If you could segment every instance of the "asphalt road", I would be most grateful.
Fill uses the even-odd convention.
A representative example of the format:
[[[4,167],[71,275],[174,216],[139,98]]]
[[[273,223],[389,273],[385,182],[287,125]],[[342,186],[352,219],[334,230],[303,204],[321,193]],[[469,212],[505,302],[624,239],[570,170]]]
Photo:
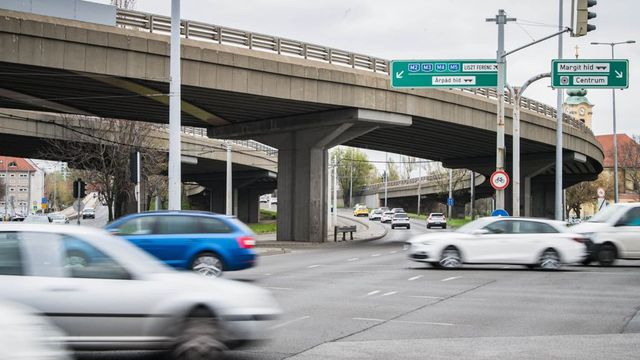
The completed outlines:
[[[248,282],[271,290],[287,313],[274,325],[275,337],[272,341],[229,353],[229,359],[468,359],[637,359],[640,347],[640,317],[636,316],[640,305],[640,262],[625,262],[610,268],[571,266],[552,272],[530,270],[519,266],[467,266],[459,270],[439,270],[408,261],[401,245],[410,237],[427,231],[424,225],[415,225],[410,229],[389,230],[388,236],[378,240],[311,249],[293,249],[290,253],[262,257],[257,268],[226,274],[227,278]],[[124,359],[134,355],[118,354],[109,358]]]
[[[89,219],[80,219],[82,225],[86,226],[102,228],[107,224],[108,220],[108,207],[104,206],[97,202],[95,206],[95,219],[87,218]],[[74,225],[76,222],[76,220],[71,221]]]

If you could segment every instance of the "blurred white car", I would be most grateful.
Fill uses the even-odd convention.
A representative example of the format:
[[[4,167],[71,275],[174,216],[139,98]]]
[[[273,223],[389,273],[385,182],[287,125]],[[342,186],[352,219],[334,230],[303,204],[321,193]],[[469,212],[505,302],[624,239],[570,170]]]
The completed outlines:
[[[369,214],[369,220],[374,221],[380,221],[382,216],[382,211],[379,209],[373,209]]]
[[[442,213],[430,213],[430,214],[427,219],[426,224],[427,229],[429,229],[435,226],[436,227],[441,227],[442,229],[446,229],[447,225],[447,221],[445,215]]]
[[[436,267],[457,268],[466,263],[475,264],[516,264],[525,265],[530,268],[557,269],[563,264],[581,262],[586,256],[585,237],[568,231],[562,222],[530,218],[488,217],[473,221],[452,232],[429,233],[415,237],[406,244],[405,248],[408,252],[409,260],[428,263]]]
[[[172,270],[125,240],[98,229],[60,225],[14,224],[0,224],[0,299],[23,303],[44,314],[66,334],[62,338],[67,345],[78,350],[170,350],[181,358],[191,358],[198,354],[207,354],[206,358],[217,358],[227,349],[267,338],[272,321],[282,312],[269,292],[253,285],[216,278],[207,278],[191,273]]]
[[[4,301],[0,301],[0,345],[0,359],[57,360],[70,360],[71,358],[69,353],[60,341],[64,334],[56,328],[45,318],[39,315],[32,309],[20,304]]]
[[[587,245],[589,256],[583,263],[586,264],[592,261],[598,261],[601,266],[609,266],[613,264],[616,259],[640,259],[640,203],[617,203],[609,206],[593,216],[585,222],[576,225],[570,228],[570,231],[584,235],[588,237]]]
[[[64,214],[60,213],[53,213],[55,214],[50,214],[49,217],[51,219],[51,223],[58,224],[68,224],[69,222],[69,220]]]
[[[384,213],[383,211],[381,218],[381,222],[384,223],[391,222],[394,213],[390,211],[385,211]]]
[[[394,229],[398,227],[405,227],[410,230],[410,219],[406,213],[395,213],[392,218],[391,223],[391,228]]]

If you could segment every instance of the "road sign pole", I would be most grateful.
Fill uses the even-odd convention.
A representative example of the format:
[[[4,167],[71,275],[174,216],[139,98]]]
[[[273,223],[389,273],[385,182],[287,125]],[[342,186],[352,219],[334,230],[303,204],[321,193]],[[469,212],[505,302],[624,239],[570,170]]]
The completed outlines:
[[[453,198],[452,195],[452,169],[449,169],[449,195],[448,199],[452,199]],[[452,205],[450,204],[450,200],[448,200],[448,216],[451,220],[452,214]]]
[[[170,53],[170,98],[169,139],[168,192],[169,203],[168,210],[181,210],[181,136],[180,132],[181,122],[181,102],[180,35],[180,0],[171,0],[171,30]]]
[[[504,108],[504,91],[506,83],[506,60],[504,48],[504,25],[509,21],[515,21],[515,18],[507,18],[505,11],[501,8],[494,19],[487,19],[487,21],[496,22],[498,26],[498,39],[497,62],[498,69],[496,90],[497,94],[497,109],[496,152],[496,171],[504,170],[505,148],[505,131]],[[505,195],[504,190],[496,190],[496,208],[504,208],[505,200]]]
[[[562,205],[563,163],[562,149],[563,123],[563,112],[562,108],[563,96],[563,90],[558,88],[557,93],[556,122],[557,120],[556,139],[556,156],[555,179],[555,220],[562,220],[563,216]],[[559,30],[562,30],[563,24],[563,0],[559,0]],[[558,38],[558,59],[562,59],[563,34],[560,34]]]
[[[614,169],[614,204],[619,202],[618,177],[618,153],[617,140],[616,117],[616,108],[615,93],[615,89],[612,89],[613,123],[613,135]],[[612,61],[614,58],[614,45],[611,45],[611,53]]]

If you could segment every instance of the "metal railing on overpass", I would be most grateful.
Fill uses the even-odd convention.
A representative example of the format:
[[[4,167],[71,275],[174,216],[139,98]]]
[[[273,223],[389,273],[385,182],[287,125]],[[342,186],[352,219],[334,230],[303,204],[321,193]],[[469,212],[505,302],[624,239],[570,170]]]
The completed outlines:
[[[211,24],[187,20],[181,20],[181,33],[184,37],[253,49],[345,66],[379,73],[390,74],[390,61],[380,58],[314,44]],[[171,17],[142,12],[122,9],[117,9],[116,18],[116,24],[123,27],[132,28],[150,32],[170,34],[171,22]],[[525,109],[555,120],[556,116],[556,108],[537,101],[522,97],[520,103],[521,109]],[[497,100],[497,91],[492,88],[480,88],[476,89],[458,89],[461,91],[470,93],[490,99]],[[591,130],[583,123],[565,114],[563,122],[588,133],[593,134]],[[510,96],[505,96],[505,102],[511,103]]]
[[[278,152],[278,149],[269,146],[253,140],[224,140],[230,142],[233,144],[239,145],[256,151],[264,153],[269,156],[277,156]],[[184,134],[192,136],[208,138],[206,129],[197,127],[182,126],[180,131]],[[168,130],[169,126],[166,124],[157,125],[164,130]]]

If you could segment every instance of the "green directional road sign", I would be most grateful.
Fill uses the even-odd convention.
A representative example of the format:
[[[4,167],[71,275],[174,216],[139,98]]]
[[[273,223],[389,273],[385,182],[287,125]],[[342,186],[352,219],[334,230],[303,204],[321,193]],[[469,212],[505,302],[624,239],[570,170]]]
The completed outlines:
[[[463,87],[472,88],[476,88],[497,87],[497,65],[495,60],[394,60],[391,64],[391,86],[395,88],[459,88]]]
[[[594,88],[628,88],[628,75],[629,65],[628,60],[576,59],[571,60],[555,59],[552,62],[552,88],[579,88],[583,89]]]

